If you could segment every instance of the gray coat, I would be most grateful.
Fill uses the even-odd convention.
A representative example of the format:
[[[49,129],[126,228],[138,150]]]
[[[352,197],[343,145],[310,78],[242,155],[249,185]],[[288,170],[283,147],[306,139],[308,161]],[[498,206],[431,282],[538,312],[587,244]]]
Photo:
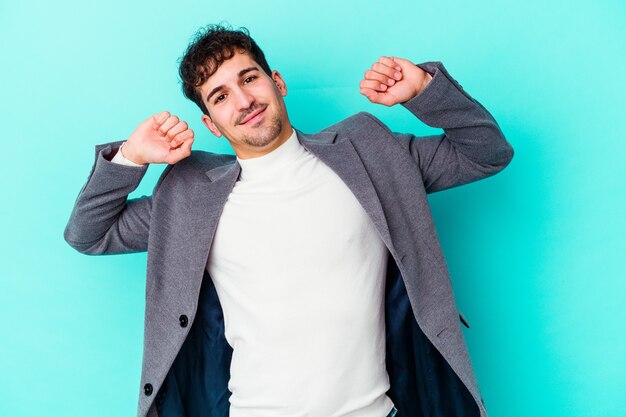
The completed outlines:
[[[463,90],[439,61],[417,64],[434,78],[418,96],[402,104],[428,126],[443,128],[444,134],[423,137],[394,133],[369,113],[360,112],[312,136],[295,130],[302,145],[336,172],[356,196],[372,220],[389,251],[385,306],[387,345],[386,361],[391,387],[388,393],[403,417],[488,416],[472,367],[459,321],[467,324],[457,309],[448,272],[427,201],[426,194],[489,177],[503,169],[513,158],[513,150],[489,112]],[[94,255],[148,251],[144,345],[138,416],[228,416],[228,391],[227,386],[232,348],[225,342],[222,310],[206,267],[209,250],[224,204],[241,171],[234,156],[195,151],[187,158],[166,168],[150,196],[127,200],[146,172],[146,167],[131,167],[112,163],[106,157],[121,141],[97,146],[94,166],[77,199],[63,237],[79,252]]]

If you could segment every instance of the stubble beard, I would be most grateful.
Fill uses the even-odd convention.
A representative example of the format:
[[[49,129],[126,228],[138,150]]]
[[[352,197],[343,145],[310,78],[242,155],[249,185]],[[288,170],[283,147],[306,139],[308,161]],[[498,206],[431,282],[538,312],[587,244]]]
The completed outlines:
[[[282,120],[280,114],[274,114],[272,117],[268,126],[263,128],[258,129],[258,134],[252,135],[244,134],[242,138],[242,142],[250,146],[255,147],[262,147],[266,146],[276,139],[279,135],[282,130],[283,125]]]

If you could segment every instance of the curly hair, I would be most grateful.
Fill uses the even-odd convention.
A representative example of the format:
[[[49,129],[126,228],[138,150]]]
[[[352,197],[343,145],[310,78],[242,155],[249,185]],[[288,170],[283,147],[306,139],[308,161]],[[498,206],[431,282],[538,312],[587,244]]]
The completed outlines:
[[[193,37],[184,54],[180,59],[179,72],[182,83],[183,95],[198,105],[205,115],[209,115],[198,88],[205,83],[210,76],[214,74],[223,62],[233,57],[237,52],[248,53],[255,62],[259,64],[265,73],[271,76],[271,71],[262,51],[250,36],[248,30],[244,27],[235,30],[230,26],[222,24],[211,24],[199,30]]]

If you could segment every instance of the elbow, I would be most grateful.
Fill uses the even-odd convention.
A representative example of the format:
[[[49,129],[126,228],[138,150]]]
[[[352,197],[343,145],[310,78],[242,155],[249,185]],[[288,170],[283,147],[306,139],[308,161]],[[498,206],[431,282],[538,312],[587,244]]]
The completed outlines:
[[[511,144],[503,138],[504,144],[502,152],[503,157],[502,155],[501,169],[503,169],[507,166],[509,165],[513,158],[514,154],[514,150]]]
[[[64,239],[70,247],[71,247],[80,253],[89,255],[90,254],[91,254],[90,250],[90,246],[83,243],[78,240],[73,239],[70,235],[67,230],[64,233]]]
[[[491,162],[488,164],[497,172],[502,170],[509,165],[513,158],[514,154],[514,150],[512,146],[498,129],[497,135],[494,139],[493,145],[491,153]]]
[[[510,143],[503,138],[503,143],[501,148],[498,153],[498,157],[494,166],[501,170],[508,166],[512,160],[514,155],[514,150]]]
[[[103,253],[101,246],[92,242],[86,242],[81,240],[71,233],[69,225],[65,228],[63,236],[66,243],[71,247],[77,251],[82,254],[89,255],[99,255]]]
[[[497,174],[509,165],[513,158],[514,154],[514,149],[506,139],[502,136],[499,137],[497,147],[491,146],[491,149],[486,152],[481,162],[478,162],[481,171],[487,176],[491,176]]]

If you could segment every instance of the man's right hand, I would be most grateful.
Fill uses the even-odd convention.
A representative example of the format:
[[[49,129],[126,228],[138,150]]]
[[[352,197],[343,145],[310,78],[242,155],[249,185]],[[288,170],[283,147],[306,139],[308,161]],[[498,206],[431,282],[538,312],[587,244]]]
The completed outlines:
[[[122,155],[127,159],[137,164],[158,163],[173,164],[191,155],[191,146],[194,140],[194,133],[184,121],[180,121],[177,116],[172,115],[168,112],[164,111],[147,119],[140,124],[127,140],[122,149]]]

